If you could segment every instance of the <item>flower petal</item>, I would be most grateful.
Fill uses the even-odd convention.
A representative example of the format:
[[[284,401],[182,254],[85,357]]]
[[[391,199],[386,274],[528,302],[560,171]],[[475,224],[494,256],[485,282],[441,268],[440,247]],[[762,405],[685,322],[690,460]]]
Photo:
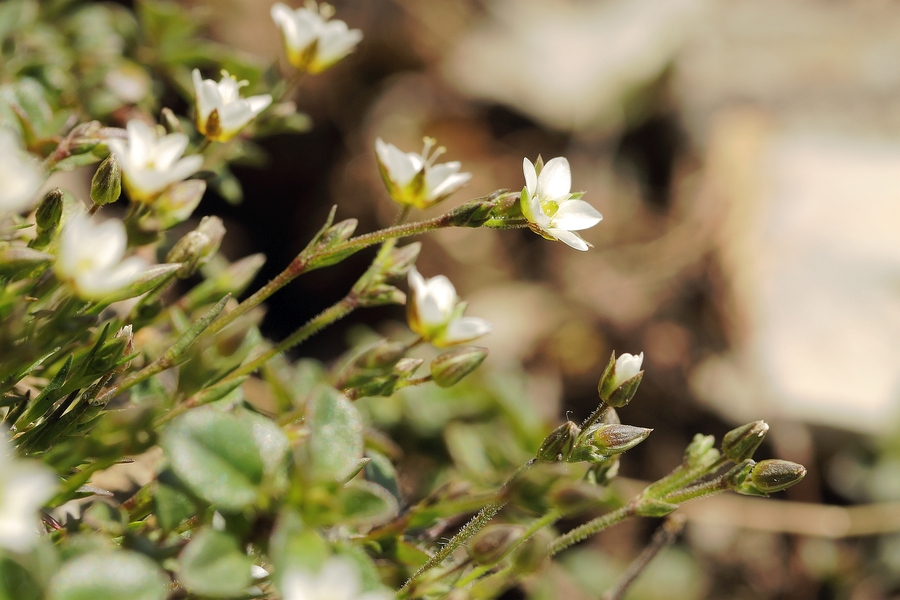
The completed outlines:
[[[544,200],[554,200],[559,201],[569,195],[571,188],[571,175],[570,166],[567,159],[563,157],[558,157],[551,160],[545,164],[538,178],[537,185],[537,194]]]
[[[551,220],[552,227],[574,231],[582,230],[592,227],[602,220],[602,215],[587,202],[580,200],[569,200],[562,203],[556,213]]]
[[[442,345],[454,345],[468,342],[483,336],[490,332],[492,328],[491,324],[487,321],[483,319],[475,317],[463,317],[454,320],[449,323],[446,329],[445,334],[440,341]]]
[[[523,158],[523,168],[527,191],[529,196],[534,196],[537,191],[537,187],[538,177],[534,166],[528,158]]]
[[[562,229],[549,229],[546,231],[560,241],[577,250],[587,251],[591,246],[576,233]]]

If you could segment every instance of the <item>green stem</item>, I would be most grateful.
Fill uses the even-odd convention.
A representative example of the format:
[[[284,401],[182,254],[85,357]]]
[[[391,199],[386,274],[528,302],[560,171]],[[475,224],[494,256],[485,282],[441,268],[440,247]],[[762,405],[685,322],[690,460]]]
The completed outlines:
[[[230,380],[252,373],[274,357],[301,343],[322,329],[346,316],[359,306],[358,299],[351,293],[335,304],[325,310],[302,326],[289,336],[279,343],[245,363],[228,375],[226,379]]]
[[[352,238],[325,251],[308,255],[301,254],[290,263],[287,268],[252,295],[243,301],[234,309],[213,323],[207,333],[211,335],[223,329],[239,317],[266,300],[276,292],[305,272],[314,261],[350,251],[355,252],[376,244],[390,240],[419,234],[450,226],[452,215],[448,213],[432,219],[395,226]]]
[[[643,495],[645,497],[661,498],[692,483],[698,479],[707,475],[715,472],[728,463],[728,459],[723,456],[710,466],[698,466],[691,468],[686,468],[682,465],[673,470],[669,475],[647,487]]]
[[[436,553],[405,582],[398,592],[402,592],[408,589],[410,584],[426,572],[443,562],[449,556],[461,545],[488,524],[493,517],[505,506],[508,500],[505,493],[513,482],[537,461],[533,458],[517,469],[501,487],[496,494],[494,500],[485,506]]]
[[[578,527],[555,539],[551,544],[549,550],[549,555],[553,556],[572,545],[586,538],[636,515],[636,503],[632,502]]]
[[[584,431],[592,425],[603,418],[610,408],[602,400],[598,406],[581,425],[581,430]]]
[[[256,356],[233,371],[215,384],[219,386],[236,380],[252,373],[274,357],[301,343],[322,329],[347,315],[359,306],[358,300],[352,292],[335,304],[320,313],[279,343]],[[162,416],[155,423],[156,427],[162,425],[191,409],[204,404],[202,394],[195,394]]]
[[[695,485],[666,495],[662,500],[667,503],[672,504],[682,504],[689,501],[717,494],[728,490],[729,486],[724,477],[720,477],[713,480]]]

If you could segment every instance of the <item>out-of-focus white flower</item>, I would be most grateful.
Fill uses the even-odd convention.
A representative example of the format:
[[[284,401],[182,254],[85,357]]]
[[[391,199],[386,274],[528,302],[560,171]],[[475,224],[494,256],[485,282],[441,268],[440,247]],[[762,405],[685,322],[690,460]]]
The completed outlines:
[[[124,224],[120,220],[111,219],[96,225],[85,215],[75,214],[62,229],[58,256],[54,269],[58,277],[72,285],[77,295],[85,300],[100,300],[134,282],[146,269],[148,265],[142,258],[136,257],[123,258],[126,250],[127,236]]]
[[[413,266],[408,273],[409,284],[412,292],[407,303],[407,315],[410,328],[425,340],[438,347],[446,347],[468,342],[487,334],[493,329],[488,322],[479,318],[462,316],[467,305],[459,301],[454,286],[446,277],[441,275],[425,280]]]
[[[182,156],[188,144],[188,137],[181,133],[172,133],[159,138],[153,129],[140,120],[131,120],[126,125],[128,140],[110,139],[107,143],[110,150],[116,155],[122,170],[125,187],[131,199],[138,202],[152,202],[167,188],[174,183],[180,182],[200,169],[204,159],[201,155]]]
[[[44,180],[44,174],[38,161],[24,150],[18,137],[14,132],[6,128],[0,127],[0,214],[18,212],[31,205],[38,190]]]
[[[58,483],[57,479],[49,469],[36,460],[19,460],[13,456],[13,450],[5,430],[0,430],[0,547],[15,552],[26,552],[33,547],[39,536],[37,521],[37,510],[53,496]]]
[[[434,161],[447,149],[440,147],[431,152],[437,140],[425,137],[422,154],[403,152],[393,145],[385,142],[378,138],[375,143],[377,161],[381,175],[391,197],[398,203],[422,209],[435,205],[454,193],[471,179],[472,173],[458,173],[462,164],[457,161],[434,165]]]
[[[218,83],[210,79],[202,79],[198,69],[193,69],[192,76],[195,90],[196,122],[198,130],[211,140],[220,142],[229,140],[272,103],[272,97],[268,94],[252,96],[244,99],[239,96],[239,89],[249,83],[245,81],[239,81],[225,70],[222,71],[222,78]]]
[[[319,573],[313,573],[297,570],[288,570],[282,578],[281,587],[284,600],[388,600],[393,596],[384,592],[362,592],[361,579],[358,570],[350,560],[338,557],[328,559]]]
[[[571,173],[569,163],[565,157],[556,157],[544,165],[538,160],[537,167],[525,158],[523,164],[526,185],[522,192],[521,203],[522,212],[529,222],[532,230],[548,239],[561,241],[575,249],[585,251],[591,246],[575,232],[592,227],[602,219],[602,215],[587,202],[580,200],[582,193],[571,193]]]
[[[345,22],[338,20],[329,20],[334,14],[333,6],[325,3],[319,5],[313,0],[307,0],[304,7],[293,10],[281,2],[272,5],[271,15],[277,26],[281,29],[288,60],[295,68],[312,73],[318,73],[328,68],[350,53],[363,37],[361,30],[349,30]]]
[[[616,360],[614,372],[615,374],[614,380],[611,386],[614,389],[626,381],[636,376],[641,369],[643,358],[643,351],[638,355],[634,355],[627,353],[621,354]]]

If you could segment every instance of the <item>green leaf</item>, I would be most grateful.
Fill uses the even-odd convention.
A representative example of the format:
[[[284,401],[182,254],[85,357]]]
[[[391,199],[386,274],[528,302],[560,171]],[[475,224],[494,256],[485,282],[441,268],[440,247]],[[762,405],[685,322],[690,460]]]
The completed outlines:
[[[394,496],[380,486],[370,482],[354,480],[348,483],[340,492],[338,496],[342,515],[340,521],[349,524],[374,526],[385,522],[395,516],[398,511],[398,504]]]
[[[368,449],[367,454],[371,461],[365,465],[365,474],[367,480],[377,484],[388,491],[399,503],[401,500],[399,489],[399,485],[396,471],[389,458],[382,454]]]
[[[254,437],[251,424],[230,414],[221,413],[209,408],[201,408],[192,410],[173,422],[164,432],[160,443],[173,471],[194,494],[226,511],[237,511],[253,505],[258,495],[258,488],[263,479],[264,463]]]
[[[155,487],[153,497],[156,515],[161,528],[167,532],[174,530],[180,524],[197,513],[197,508],[192,499],[175,486],[159,481]]]
[[[242,552],[238,543],[233,537],[223,532],[209,529],[196,534],[181,554],[179,561],[179,580],[195,593],[212,597],[232,597],[238,595],[252,583],[251,570],[252,560]]]
[[[286,471],[286,461],[290,451],[290,442],[281,428],[271,419],[260,414],[247,410],[240,410],[238,417],[247,421],[251,426],[253,436],[263,462],[265,474],[270,477],[282,474]]]
[[[308,408],[307,421],[310,431],[307,446],[310,474],[313,479],[319,481],[343,481],[356,471],[359,461],[363,454],[363,436],[361,420],[356,409],[343,394],[332,388],[322,385],[310,401]]]
[[[41,592],[40,587],[33,577],[24,567],[6,557],[0,560],[0,600],[40,600],[41,596]]]
[[[163,600],[167,597],[167,579],[153,561],[139,554],[127,550],[107,553],[95,553],[82,556],[65,563],[51,581],[47,599],[52,600]]]

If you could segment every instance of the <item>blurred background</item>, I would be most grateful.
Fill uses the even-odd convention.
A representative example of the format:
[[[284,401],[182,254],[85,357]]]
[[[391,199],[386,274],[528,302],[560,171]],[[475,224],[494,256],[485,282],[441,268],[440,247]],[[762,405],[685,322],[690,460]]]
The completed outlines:
[[[534,417],[548,426],[585,417],[597,403],[596,383],[611,352],[645,353],[645,380],[633,403],[620,412],[623,422],[655,429],[649,440],[624,457],[621,474],[628,479],[653,480],[673,469],[694,433],[721,434],[740,423],[765,418],[772,430],[758,457],[791,459],[810,468],[806,481],[771,501],[724,496],[686,507],[688,526],[680,542],[660,555],[628,597],[634,599],[900,599],[900,126],[900,4],[891,1],[663,0],[360,0],[336,2],[337,16],[366,35],[355,53],[325,74],[303,79],[294,99],[313,125],[307,134],[270,137],[261,143],[269,157],[265,168],[233,167],[246,195],[238,206],[209,194],[199,211],[225,216],[231,258],[262,251],[269,258],[258,284],[277,274],[302,248],[335,203],[338,219],[358,217],[361,233],[391,224],[397,210],[381,185],[374,157],[376,136],[407,151],[420,150],[423,136],[434,136],[474,179],[434,213],[498,189],[523,187],[522,158],[567,156],[573,168],[573,185],[605,218],[583,236],[596,247],[584,254],[524,231],[446,230],[426,238],[418,268],[425,276],[447,274],[470,305],[468,313],[493,322],[484,377],[514,373]],[[595,599],[640,551],[657,523],[647,520],[618,526],[566,556],[537,585],[508,592],[507,597]],[[288,73],[266,0],[193,0],[180,3],[210,27],[208,34]],[[344,264],[305,276],[272,299],[262,330],[278,339],[340,298],[372,257],[363,252]],[[402,306],[363,311],[301,347],[294,356],[337,358],[365,326],[386,335],[405,328]],[[411,491],[427,466],[408,451],[400,470]],[[408,430],[414,436],[443,421],[426,414]],[[458,459],[451,435],[443,451]],[[374,421],[393,422],[375,408]]]

